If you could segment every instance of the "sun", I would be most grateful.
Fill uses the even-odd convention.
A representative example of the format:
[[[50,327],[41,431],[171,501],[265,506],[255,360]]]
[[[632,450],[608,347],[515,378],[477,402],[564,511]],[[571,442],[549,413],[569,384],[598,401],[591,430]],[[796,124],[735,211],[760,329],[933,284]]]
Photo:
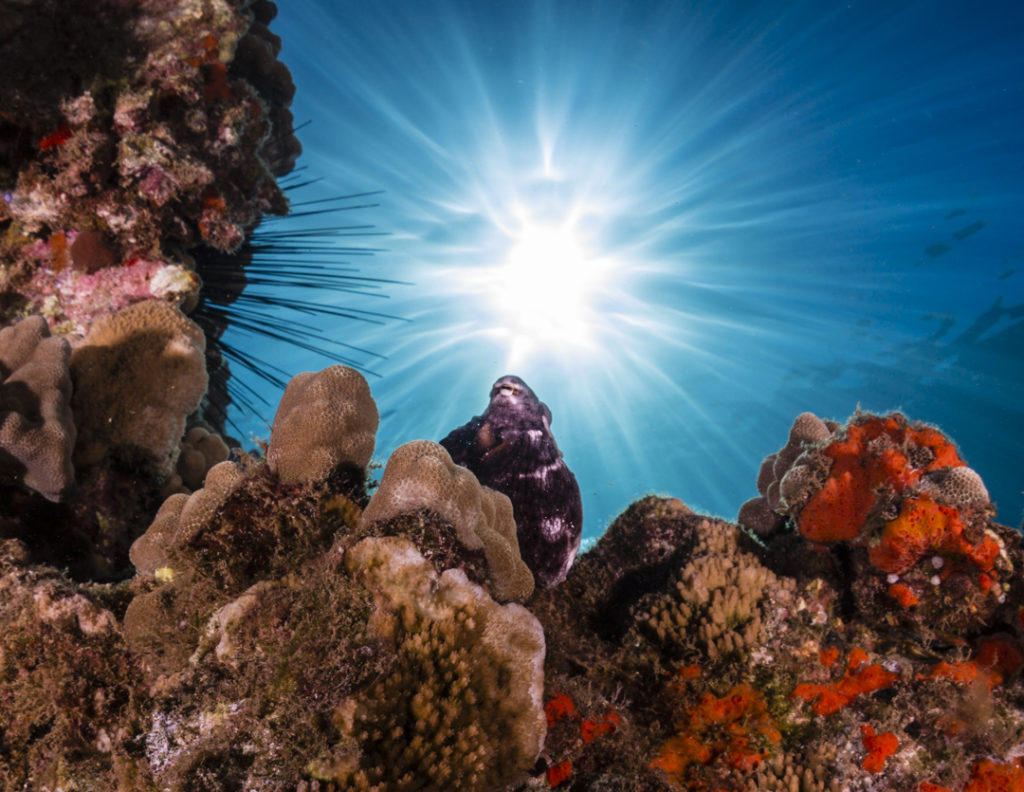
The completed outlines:
[[[603,279],[606,263],[591,255],[570,225],[527,224],[512,238],[503,262],[495,268],[491,285],[494,306],[505,326],[519,341],[558,346],[588,346],[592,343],[595,321],[593,299]]]

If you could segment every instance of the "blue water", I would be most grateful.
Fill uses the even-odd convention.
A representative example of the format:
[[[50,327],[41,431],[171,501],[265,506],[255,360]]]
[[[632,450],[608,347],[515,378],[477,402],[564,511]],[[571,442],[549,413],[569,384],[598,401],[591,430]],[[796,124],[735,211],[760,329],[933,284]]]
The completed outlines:
[[[490,383],[505,372],[521,375],[552,409],[554,433],[584,492],[585,537],[595,538],[629,502],[648,491],[680,497],[693,508],[731,518],[752,494],[759,461],[783,443],[793,416],[804,410],[843,420],[856,409],[898,410],[944,428],[989,487],[1004,523],[1020,525],[1024,498],[1024,4],[1013,2],[484,2],[305,0],[282,4],[274,27],[299,90],[292,110],[311,124],[300,132],[311,197],[381,189],[378,207],[358,210],[358,220],[390,235],[365,242],[385,249],[356,262],[366,274],[410,282],[385,288],[386,298],[352,296],[337,302],[403,317],[377,325],[322,319],[324,334],[386,355],[361,358],[383,416],[376,459],[412,438],[437,439],[485,408]],[[241,346],[292,373],[331,362],[286,346],[239,336]],[[266,423],[236,413],[242,429],[266,436]],[[279,393],[255,382],[275,404]]]

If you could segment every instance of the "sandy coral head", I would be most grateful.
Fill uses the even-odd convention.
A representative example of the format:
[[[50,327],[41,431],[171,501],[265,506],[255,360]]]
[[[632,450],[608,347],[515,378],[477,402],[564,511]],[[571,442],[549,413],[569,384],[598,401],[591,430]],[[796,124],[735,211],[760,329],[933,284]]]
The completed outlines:
[[[291,379],[280,402],[274,419],[267,459],[270,469],[285,483],[294,484],[323,479],[345,462],[365,469],[372,456],[379,416],[366,380],[354,369],[336,364],[319,372],[304,372]]]
[[[70,409],[71,384],[68,366],[70,348],[65,340],[51,336],[43,317],[33,316],[0,331],[0,474],[15,478],[52,501],[62,500],[75,481],[70,456],[77,436]]]
[[[71,368],[75,386],[73,406],[80,434],[75,453],[76,465],[80,467],[100,462],[114,447],[130,447],[149,452],[161,473],[171,472],[188,415],[198,407],[208,385],[205,361],[206,342],[203,331],[175,307],[160,300],[149,300],[135,304],[95,323],[87,337],[71,356]]]
[[[483,550],[489,566],[489,585],[496,599],[523,601],[529,597],[534,587],[533,577],[520,555],[511,501],[504,495],[481,485],[471,471],[454,463],[449,454],[440,444],[419,439],[405,444],[394,451],[388,461],[378,489],[363,513],[363,523],[387,520],[425,507],[452,523],[461,544],[469,550]]]

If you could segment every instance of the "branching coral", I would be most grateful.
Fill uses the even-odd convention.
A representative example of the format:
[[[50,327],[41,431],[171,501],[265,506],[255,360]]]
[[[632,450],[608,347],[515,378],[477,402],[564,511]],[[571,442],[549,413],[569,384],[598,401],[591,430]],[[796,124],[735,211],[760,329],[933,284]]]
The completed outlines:
[[[836,752],[833,746],[826,744],[819,751],[814,748],[808,750],[780,751],[760,762],[754,772],[750,774],[742,788],[742,792],[819,792],[845,792],[844,783],[835,777],[834,765]]]
[[[518,604],[496,605],[483,589],[469,582],[459,570],[448,570],[439,576],[409,541],[397,538],[365,539],[346,553],[346,567],[375,594],[376,607],[368,629],[396,646],[396,660],[390,672],[358,698],[338,708],[334,719],[343,740],[332,756],[317,765],[315,774],[332,778],[352,789],[394,790],[499,789],[517,780],[533,763],[542,745],[546,719],[542,704],[544,636],[535,618]]]
[[[70,411],[71,383],[68,364],[71,349],[65,340],[51,337],[45,320],[35,315],[0,331],[0,472],[21,482],[53,501],[62,500],[75,481],[71,458],[76,435],[76,428]]]
[[[660,641],[671,645],[680,656],[696,652],[713,660],[749,653],[764,643],[766,612],[769,608],[769,598],[784,590],[787,586],[751,554],[738,552],[734,526],[707,521],[700,532],[701,540],[693,552],[692,560],[678,571],[672,595],[656,598],[642,620]]]

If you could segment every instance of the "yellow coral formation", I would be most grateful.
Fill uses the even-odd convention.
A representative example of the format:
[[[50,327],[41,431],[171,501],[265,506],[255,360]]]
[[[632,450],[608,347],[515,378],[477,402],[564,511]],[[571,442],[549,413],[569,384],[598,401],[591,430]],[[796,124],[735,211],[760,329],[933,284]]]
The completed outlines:
[[[267,459],[270,469],[287,485],[325,479],[333,470],[346,462],[365,469],[372,456],[379,415],[365,379],[356,370],[336,364],[318,372],[304,372],[291,379],[280,402],[274,419]]]
[[[483,589],[468,581],[460,570],[447,570],[439,576],[410,541],[395,537],[365,539],[348,551],[345,566],[374,594],[376,607],[368,630],[395,646],[397,656],[388,674],[369,689],[338,707],[333,718],[342,738],[332,754],[312,764],[311,773],[354,790],[480,790],[506,788],[521,778],[534,762],[543,744],[546,720],[542,704],[545,639],[539,622],[524,608],[515,604],[497,605]]]
[[[699,528],[700,540],[689,562],[677,573],[674,591],[659,597],[641,619],[660,641],[687,647],[696,644],[700,652],[714,661],[728,655],[748,653],[766,641],[765,619],[770,593],[792,586],[791,581],[779,578],[752,555],[738,551],[735,527],[730,524],[705,520]]]
[[[460,542],[468,550],[483,550],[489,567],[489,586],[496,599],[503,601],[525,601],[534,590],[533,575],[521,558],[511,503],[507,496],[482,486],[470,471],[454,463],[446,450],[437,443],[422,440],[408,443],[396,449],[388,460],[378,488],[363,513],[363,524],[389,519],[422,508],[429,509],[453,524]]]
[[[836,748],[826,743],[821,752],[802,757],[792,752],[783,752],[767,758],[747,779],[745,785],[741,789],[745,792],[841,792],[846,785],[835,777]]]

